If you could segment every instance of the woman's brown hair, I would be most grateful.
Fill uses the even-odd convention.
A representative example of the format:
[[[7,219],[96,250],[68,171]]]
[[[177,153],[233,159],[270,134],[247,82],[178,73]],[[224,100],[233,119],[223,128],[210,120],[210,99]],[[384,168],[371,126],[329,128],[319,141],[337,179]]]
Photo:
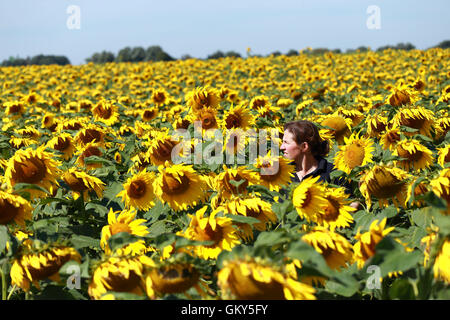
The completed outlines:
[[[325,157],[328,153],[330,148],[328,140],[324,140],[320,137],[318,129],[316,125],[309,121],[302,120],[288,122],[284,126],[284,131],[288,130],[288,131],[292,133],[294,137],[294,141],[299,145],[304,142],[308,143],[310,147],[312,155],[318,157],[316,156]]]

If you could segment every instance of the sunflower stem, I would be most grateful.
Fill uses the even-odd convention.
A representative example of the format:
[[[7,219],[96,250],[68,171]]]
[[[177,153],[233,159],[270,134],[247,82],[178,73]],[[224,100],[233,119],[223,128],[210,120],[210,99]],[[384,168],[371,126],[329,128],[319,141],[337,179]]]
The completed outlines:
[[[0,269],[1,278],[2,284],[2,300],[6,300],[7,296],[7,291],[6,276],[3,269],[4,265],[4,263]]]
[[[15,283],[12,289],[8,295],[7,299],[5,300],[9,300],[14,292],[17,286],[16,285]]]

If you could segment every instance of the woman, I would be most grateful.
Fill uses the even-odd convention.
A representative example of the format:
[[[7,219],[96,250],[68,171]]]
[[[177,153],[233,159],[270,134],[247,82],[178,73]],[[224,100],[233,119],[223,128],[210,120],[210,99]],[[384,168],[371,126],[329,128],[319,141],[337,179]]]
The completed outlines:
[[[294,176],[291,182],[300,182],[306,178],[320,176],[319,181],[341,185],[345,187],[348,194],[352,195],[352,191],[349,185],[341,180],[332,180],[330,175],[334,168],[333,164],[329,162],[324,158],[329,153],[329,142],[321,138],[317,127],[312,122],[303,120],[289,122],[284,125],[284,134],[281,149],[285,157],[293,161],[296,167]],[[359,202],[354,202],[350,205],[355,208],[359,208]]]

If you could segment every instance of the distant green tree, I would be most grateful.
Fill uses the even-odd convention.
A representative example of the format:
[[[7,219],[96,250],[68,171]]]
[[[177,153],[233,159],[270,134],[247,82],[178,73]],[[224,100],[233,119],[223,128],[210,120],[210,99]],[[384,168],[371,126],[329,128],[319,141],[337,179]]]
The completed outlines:
[[[279,51],[275,51],[270,54],[270,55],[274,56],[274,57],[282,55],[281,54],[281,52]]]
[[[444,49],[450,48],[450,40],[445,40],[439,43],[439,44],[434,47],[436,47]]]
[[[135,47],[131,50],[130,55],[130,61],[135,62],[139,62],[144,61],[146,57],[146,53],[144,48],[140,47]]]
[[[122,49],[118,52],[118,53],[115,60],[117,62],[131,62],[131,49],[130,47],[126,47]]]
[[[34,65],[49,65],[53,64],[60,65],[66,65],[71,63],[68,58],[64,56],[46,55],[41,54],[32,57],[32,58],[26,57],[28,58],[12,57],[11,56],[8,60],[4,60],[1,65],[4,66],[13,66]]]
[[[241,58],[241,54],[235,51],[230,51],[226,52],[225,56],[228,57],[230,57]]]
[[[207,56],[207,59],[215,59],[224,58],[225,56],[225,54],[221,51],[219,50]]]
[[[149,46],[145,52],[145,61],[173,61],[174,59],[159,46]]]
[[[86,59],[86,62],[92,62],[98,64],[112,62],[114,62],[115,58],[114,54],[112,52],[104,51],[100,52],[102,53],[94,53],[91,57]]]
[[[290,49],[286,54],[286,56],[294,56],[298,55],[298,51],[293,49]]]

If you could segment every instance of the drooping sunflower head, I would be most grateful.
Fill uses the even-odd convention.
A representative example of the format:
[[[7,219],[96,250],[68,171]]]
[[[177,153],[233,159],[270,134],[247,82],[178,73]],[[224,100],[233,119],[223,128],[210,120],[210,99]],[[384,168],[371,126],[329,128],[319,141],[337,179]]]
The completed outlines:
[[[144,109],[141,111],[141,115],[142,121],[146,122],[150,122],[151,121],[157,117],[159,111],[157,107],[151,107],[149,108]]]
[[[206,213],[208,206],[205,206],[196,211],[195,215],[188,214],[188,216],[191,220],[187,229],[176,234],[188,239],[198,241],[207,241],[211,244],[197,245],[192,248],[195,255],[202,259],[216,259],[219,254],[224,250],[231,251],[232,248],[240,243],[236,230],[233,226],[233,222],[230,218],[218,216],[216,216],[220,211],[216,209],[209,214],[209,217]]]
[[[172,163],[172,157],[173,157],[172,153],[180,141],[178,141],[177,137],[169,136],[162,132],[157,134],[148,140],[148,147],[147,154],[150,160],[153,164],[157,166],[162,165],[167,161]],[[177,156],[181,156],[182,152],[183,152],[183,148],[181,148]]]
[[[25,291],[29,291],[31,282],[36,288],[40,289],[39,281],[47,279],[58,281],[59,279],[59,269],[67,262],[71,260],[81,263],[81,256],[76,250],[70,247],[58,245],[51,245],[39,250],[29,249],[14,260],[11,269],[11,281],[13,285],[16,285]]]
[[[196,113],[205,107],[209,107],[213,109],[217,109],[219,105],[220,101],[220,92],[214,88],[206,87],[198,87],[189,92],[186,96],[186,100],[187,106],[191,108],[192,112]]]
[[[381,145],[383,149],[388,150],[394,151],[396,145],[401,139],[400,133],[400,129],[396,127],[388,129],[381,135],[380,141],[380,145]]]
[[[72,136],[68,133],[62,133],[58,135],[49,140],[46,145],[47,148],[53,149],[62,153],[62,156],[63,160],[67,161],[71,159],[74,153],[75,149],[75,145]]]
[[[259,177],[257,172],[248,169],[244,166],[239,166],[235,168],[229,168],[224,166],[222,172],[216,176],[215,186],[217,187],[217,191],[225,197],[230,196],[233,194],[246,194],[248,190],[247,191],[247,187],[254,184],[259,184]]]
[[[13,189],[15,185],[19,183],[35,184],[45,189],[51,193],[58,184],[57,180],[60,175],[60,171],[57,167],[61,164],[53,159],[54,155],[45,151],[44,152],[42,147],[35,150],[31,148],[18,150],[9,161],[5,173],[5,178],[9,188]],[[32,199],[45,195],[43,191],[29,188],[23,191],[29,192]]]
[[[218,274],[218,284],[226,299],[251,300],[315,300],[315,289],[308,285],[297,281],[285,270],[261,259],[246,256],[244,257],[236,257],[232,259],[224,261],[223,267]]]
[[[73,191],[75,199],[82,195],[85,200],[89,198],[89,192],[93,191],[100,200],[103,194],[105,183],[98,178],[90,175],[86,173],[75,168],[69,168],[62,176],[62,178],[69,188]]]
[[[107,240],[112,236],[121,232],[126,232],[132,235],[142,237],[148,234],[147,226],[144,224],[148,221],[144,219],[135,219],[137,213],[134,209],[119,211],[113,211],[111,208],[108,214],[108,224],[102,228],[100,245],[107,255],[109,256],[112,252]],[[144,254],[147,250],[144,240],[138,240],[129,244],[128,244],[121,248],[116,250],[119,255],[133,255]]]
[[[41,124],[41,128],[46,128],[53,132],[56,130],[57,125],[57,121],[54,114],[52,113],[46,112],[42,117]]]
[[[418,171],[422,170],[430,166],[434,162],[433,155],[431,150],[424,146],[418,141],[414,139],[408,140],[402,140],[398,142],[394,151],[393,154],[402,158],[404,158],[404,160],[395,161],[395,165],[407,171],[413,170]]]
[[[106,143],[105,138],[107,134],[107,130],[104,129],[104,128],[94,124],[88,124],[82,128],[76,135],[74,139],[74,140],[78,145],[82,147],[85,146],[90,143],[96,143],[102,146],[106,145]]]
[[[443,168],[439,173],[439,175],[430,181],[430,185],[433,192],[435,194],[439,197],[447,201],[447,209],[445,213],[450,215],[450,168]]]
[[[375,150],[374,144],[372,140],[361,137],[359,137],[359,134],[354,133],[348,138],[344,137],[344,145],[339,146],[339,150],[336,154],[334,160],[336,168],[349,174],[353,169],[357,167],[366,165],[368,163],[373,162],[373,153]]]
[[[17,223],[18,225],[25,226],[25,220],[32,220],[32,208],[29,202],[25,199],[18,195],[15,195],[11,193],[2,191],[0,189],[0,225],[5,225],[13,221]]]
[[[408,184],[409,174],[400,168],[384,166],[385,165],[376,165],[364,173],[361,179],[361,185],[360,189],[363,196],[364,196],[369,209],[371,205],[371,198],[374,197],[378,199],[381,207],[388,205],[388,200],[392,199],[396,207],[405,206],[406,197]]]
[[[315,227],[302,237],[302,240],[310,245],[323,256],[328,266],[332,269],[338,269],[342,267],[345,267],[353,261],[353,248],[350,242],[346,238],[339,234],[329,230],[324,227]]]
[[[23,117],[21,116],[25,113],[26,109],[25,105],[22,102],[18,101],[9,101],[4,103],[5,108],[6,106],[5,114],[12,120],[14,120]]]
[[[292,197],[292,201],[293,205],[296,209],[300,217],[309,221],[315,222],[319,218],[316,216],[325,214],[325,209],[327,205],[327,201],[324,196],[325,192],[325,187],[322,183],[318,181],[320,177],[318,176],[316,177],[309,177],[303,180],[294,190]]]
[[[438,148],[438,163],[443,169],[445,165],[445,164],[449,162],[450,162],[450,144],[448,144],[441,148]]]
[[[137,210],[148,210],[154,206],[154,202],[155,196],[153,189],[153,182],[155,178],[154,172],[148,172],[144,167],[144,169],[128,179],[123,185],[124,189],[116,197],[121,197],[126,207],[131,207]]]
[[[200,294],[204,294],[199,285],[200,274],[193,264],[184,262],[175,262],[166,262],[156,267],[149,270],[146,274],[146,287],[147,295],[151,298],[161,297],[168,294],[178,294],[183,293],[193,287],[195,287]]]
[[[270,155],[270,152],[265,156],[259,156],[256,160],[255,166],[260,169],[260,176],[259,183],[264,186],[268,188],[272,191],[279,191],[281,187],[285,186],[289,184],[293,175],[293,172],[295,172],[295,166],[291,164],[291,160],[287,159],[282,156],[275,157]]]
[[[374,114],[370,114],[366,117],[365,121],[367,125],[367,132],[370,137],[380,137],[381,133],[386,130],[388,125],[388,118],[382,114],[376,113]]]
[[[98,121],[102,122],[106,125],[110,126],[114,124],[119,121],[119,119],[118,106],[114,104],[109,101],[104,100],[100,100],[94,107],[92,107],[91,111],[96,121]]]
[[[239,233],[240,237],[246,240],[253,239],[253,228],[259,231],[266,231],[270,225],[276,222],[277,218],[271,207],[270,203],[255,195],[248,195],[244,198],[235,196],[226,200],[215,209],[218,211],[222,211],[226,214],[240,215],[255,218],[261,221],[251,225],[244,223],[235,222],[235,224],[239,229]]]
[[[260,95],[252,98],[249,104],[250,109],[253,110],[257,110],[271,104],[270,100],[267,96],[261,95]]]
[[[353,122],[349,119],[335,113],[335,114],[326,117],[321,123],[321,125],[332,129],[327,129],[333,136],[336,141],[341,145],[344,141],[344,137],[348,137],[351,133],[351,124]]]
[[[158,166],[159,173],[154,181],[153,185],[155,194],[163,203],[167,203],[173,210],[186,210],[188,207],[197,205],[207,197],[206,190],[207,184],[205,179],[195,171],[191,165],[186,165],[182,164],[172,165],[166,162],[165,166]]]
[[[133,256],[118,256],[110,256],[94,270],[88,289],[89,296],[93,299],[100,299],[109,292],[122,292],[133,293],[139,295],[144,295],[146,291],[145,278],[145,272],[146,268],[150,268],[156,266],[152,259],[145,255]]]
[[[434,129],[435,118],[432,110],[430,110],[420,106],[413,107],[404,107],[398,110],[392,120],[394,128],[395,127],[405,126],[413,129],[417,129],[420,134],[430,137]],[[416,134],[416,132],[404,132],[405,135],[410,136]]]
[[[219,121],[217,117],[217,110],[210,107],[205,107],[201,109],[197,111],[197,112],[194,116],[194,122],[198,122],[201,126],[202,132],[204,132],[213,129],[218,129],[219,127]]]
[[[375,248],[378,243],[389,233],[395,228],[391,227],[385,229],[387,219],[385,217],[382,221],[376,220],[372,222],[368,231],[360,235],[359,229],[355,237],[358,241],[353,245],[354,257],[355,261],[357,262],[358,268],[362,268],[367,260],[375,254]]]
[[[101,157],[103,154],[103,150],[102,152],[101,146],[96,143],[90,142],[81,149],[76,153],[78,156],[77,160],[77,164],[82,167],[86,167],[87,170],[89,170],[102,167],[102,163],[95,162],[93,163],[87,163],[86,164],[85,159],[93,156]]]
[[[435,279],[440,279],[449,284],[450,282],[450,267],[449,269],[450,263],[450,239],[448,236],[444,241],[436,257],[435,262],[433,267],[433,271]]]

